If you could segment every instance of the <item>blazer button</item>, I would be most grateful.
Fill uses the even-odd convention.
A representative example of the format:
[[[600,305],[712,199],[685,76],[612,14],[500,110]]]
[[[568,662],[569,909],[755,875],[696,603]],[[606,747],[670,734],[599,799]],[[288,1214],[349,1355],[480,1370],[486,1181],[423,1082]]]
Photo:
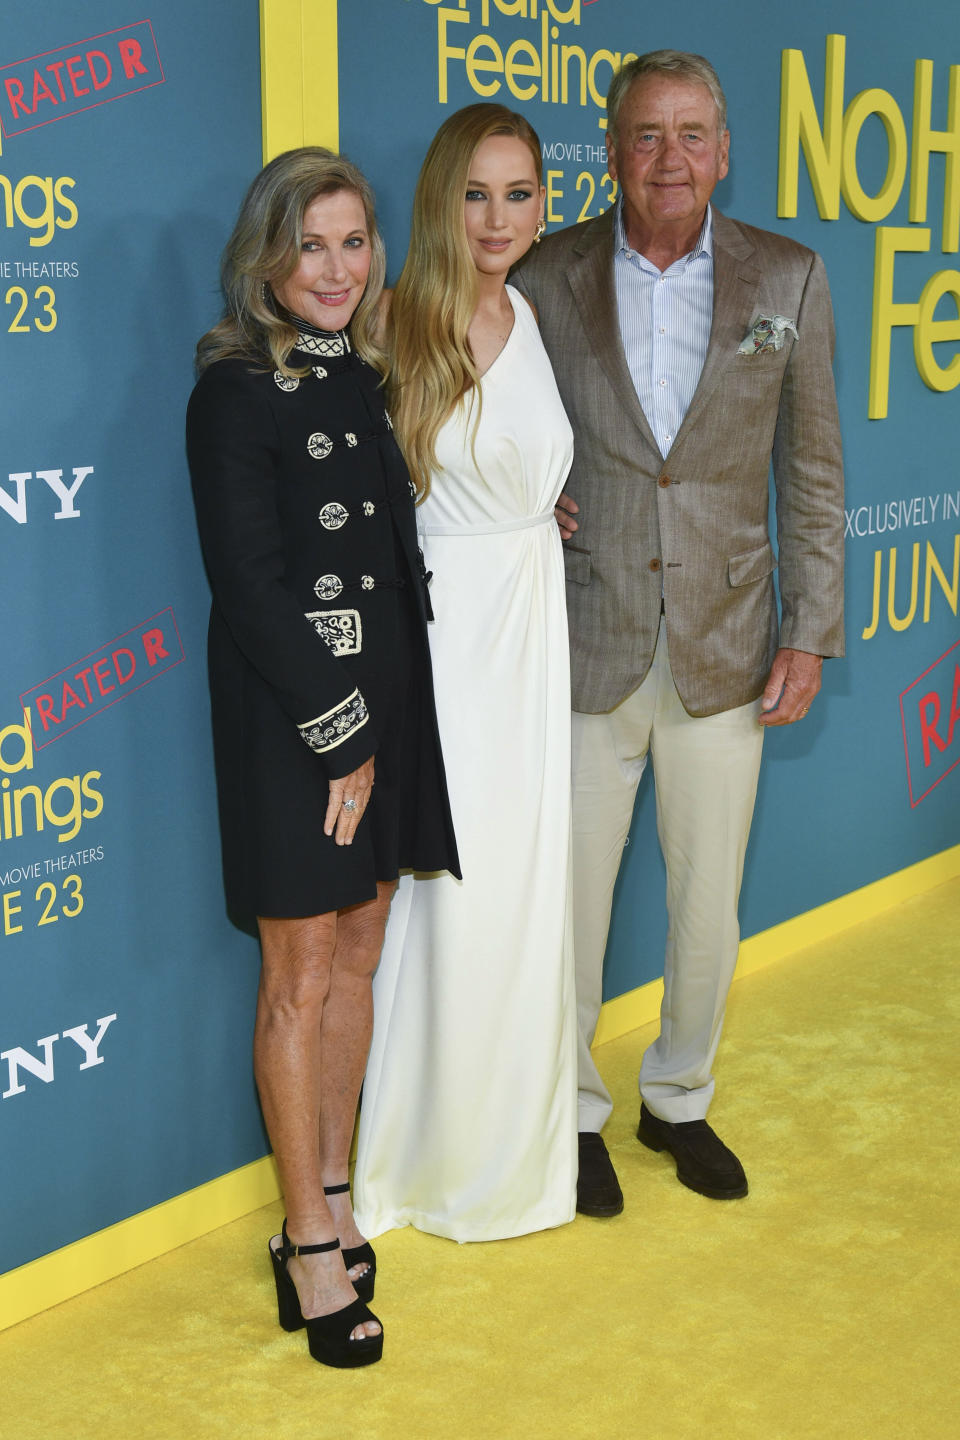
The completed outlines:
[[[659,478],[658,483],[661,488],[666,488],[670,486],[671,480],[669,476],[663,473]]]
[[[661,570],[661,561],[655,557],[649,563],[649,569],[654,572]]]

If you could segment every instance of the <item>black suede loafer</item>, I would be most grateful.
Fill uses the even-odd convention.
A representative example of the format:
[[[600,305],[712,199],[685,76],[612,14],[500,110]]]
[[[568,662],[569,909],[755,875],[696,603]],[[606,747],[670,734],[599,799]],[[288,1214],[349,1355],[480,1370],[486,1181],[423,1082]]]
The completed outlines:
[[[612,1217],[620,1213],[624,1206],[623,1194],[603,1138],[599,1133],[581,1131],[578,1136],[579,1166],[576,1209],[579,1213],[600,1218]]]
[[[668,1150],[677,1161],[677,1178],[689,1188],[709,1198],[722,1199],[742,1198],[748,1194],[747,1180],[741,1162],[723,1143],[705,1120],[670,1124],[654,1115],[642,1103],[637,1137],[646,1147],[654,1151]]]

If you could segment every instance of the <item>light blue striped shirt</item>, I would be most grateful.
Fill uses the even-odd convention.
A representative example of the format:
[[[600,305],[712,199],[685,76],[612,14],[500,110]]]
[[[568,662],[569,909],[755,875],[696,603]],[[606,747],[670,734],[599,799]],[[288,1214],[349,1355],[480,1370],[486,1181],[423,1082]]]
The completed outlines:
[[[624,350],[637,395],[663,457],[667,455],[696,390],[706,356],[712,323],[714,272],[712,246],[712,217],[709,205],[696,247],[663,272],[628,245],[620,199],[617,205],[614,227],[614,272],[618,317]]]

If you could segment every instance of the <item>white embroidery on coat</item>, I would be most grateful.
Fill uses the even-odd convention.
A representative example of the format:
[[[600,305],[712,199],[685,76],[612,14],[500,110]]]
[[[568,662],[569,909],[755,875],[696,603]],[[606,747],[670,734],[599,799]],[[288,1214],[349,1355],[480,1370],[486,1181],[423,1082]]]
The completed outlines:
[[[315,336],[299,331],[295,347],[310,354],[326,357],[342,356],[350,351],[349,339],[344,333],[332,334],[328,336]]]
[[[298,377],[284,375],[280,370],[274,372],[274,380],[279,389],[284,392],[289,393],[295,391],[298,387],[300,382]]]
[[[336,657],[359,654],[362,649],[362,624],[359,612],[354,609],[340,609],[315,612],[306,612],[306,617],[320,637]]]
[[[348,739],[367,722],[369,715],[365,701],[359,691],[355,689],[342,703],[317,718],[298,727],[304,741],[317,753],[323,753],[336,747]]]

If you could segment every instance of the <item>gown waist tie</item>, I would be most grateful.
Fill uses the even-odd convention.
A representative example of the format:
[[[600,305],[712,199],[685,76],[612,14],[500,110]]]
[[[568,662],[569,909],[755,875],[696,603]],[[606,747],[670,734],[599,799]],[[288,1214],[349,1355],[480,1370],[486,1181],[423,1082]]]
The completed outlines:
[[[530,516],[523,516],[504,521],[475,524],[461,524],[446,526],[432,524],[419,527],[419,533],[428,536],[459,536],[496,535],[543,525],[554,520],[554,510],[552,509]]]

